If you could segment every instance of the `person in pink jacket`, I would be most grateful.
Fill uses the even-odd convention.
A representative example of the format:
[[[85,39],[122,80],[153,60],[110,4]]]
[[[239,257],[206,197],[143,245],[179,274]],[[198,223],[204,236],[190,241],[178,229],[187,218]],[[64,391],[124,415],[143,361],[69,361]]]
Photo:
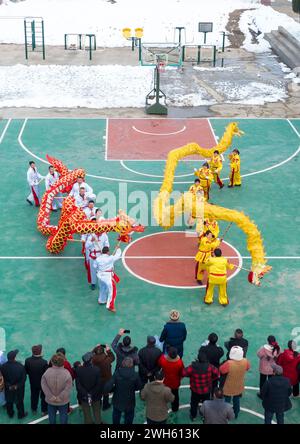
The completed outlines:
[[[264,345],[258,350],[257,355],[259,359],[260,385],[260,392],[256,395],[261,399],[261,391],[264,384],[267,379],[271,378],[274,374],[273,370],[272,365],[276,363],[277,358],[280,353],[280,348],[276,340],[275,336],[271,335],[267,337],[267,344]]]

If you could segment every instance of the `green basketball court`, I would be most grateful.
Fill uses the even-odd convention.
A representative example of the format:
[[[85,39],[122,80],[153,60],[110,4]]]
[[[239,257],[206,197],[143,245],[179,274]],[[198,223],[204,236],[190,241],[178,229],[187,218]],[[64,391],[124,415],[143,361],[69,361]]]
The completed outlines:
[[[25,200],[29,192],[26,177],[28,161],[35,160],[41,174],[46,175],[48,168],[45,155],[49,154],[63,161],[70,169],[82,167],[87,171],[86,181],[93,187],[95,193],[113,192],[118,197],[125,189],[128,196],[127,208],[120,207],[130,214],[139,199],[138,191],[149,194],[160,189],[165,163],[164,151],[153,159],[147,145],[157,154],[161,143],[158,132],[160,126],[155,126],[152,133],[133,120],[128,132],[124,131],[118,140],[122,146],[120,153],[113,151],[114,137],[110,138],[109,121],[104,119],[29,119],[27,120],[0,120],[1,192],[1,273],[0,326],[6,333],[6,350],[20,348],[18,359],[22,361],[31,354],[31,345],[42,343],[47,360],[58,347],[66,347],[68,360],[72,363],[98,343],[111,343],[120,327],[130,329],[133,343],[139,347],[145,346],[147,334],[160,334],[171,308],[177,308],[189,331],[183,359],[187,366],[195,357],[198,349],[209,333],[215,331],[219,336],[220,346],[232,335],[235,328],[242,328],[250,344],[248,356],[252,366],[246,378],[247,388],[241,402],[242,410],[237,423],[263,423],[261,401],[255,396],[259,378],[256,352],[270,334],[274,334],[284,349],[289,339],[300,340],[300,321],[299,294],[300,290],[299,211],[299,171],[300,119],[245,119],[237,120],[240,129],[246,133],[243,137],[234,139],[233,146],[240,150],[243,184],[241,188],[219,190],[216,184],[212,186],[211,201],[217,205],[243,211],[253,219],[262,233],[269,264],[274,268],[259,288],[249,284],[243,270],[227,283],[230,304],[226,309],[218,305],[217,296],[212,306],[203,305],[204,288],[173,288],[151,284],[138,278],[128,271],[119,260],[116,270],[121,279],[116,303],[117,313],[113,314],[97,304],[97,291],[91,291],[87,282],[79,243],[69,243],[62,254],[53,257],[45,249],[46,240],[36,229],[37,209],[28,205]],[[251,264],[244,234],[234,225],[225,238],[240,253],[245,268],[249,268]],[[183,192],[193,181],[193,169],[200,161],[189,160],[180,162],[174,189]],[[169,418],[172,423],[189,423],[189,388],[183,386],[180,399],[181,411]],[[230,119],[203,119],[210,132],[205,140],[208,145],[211,137],[220,138]],[[185,127],[185,134],[189,139],[189,123],[177,119],[174,125],[170,149],[175,148],[181,129]],[[300,423],[300,400],[292,400],[294,408],[286,414],[286,423]],[[134,233],[134,240],[163,230],[159,227],[150,225],[152,207],[148,204],[148,225],[144,233]],[[29,385],[27,381],[25,405],[29,415],[24,422],[38,420],[39,416],[32,416],[30,410]],[[144,406],[138,399],[135,422],[144,422]],[[76,408],[70,417],[70,423],[82,422],[81,414]],[[134,140],[131,135],[132,125],[143,134],[143,138]],[[229,165],[226,152],[222,177],[228,179]],[[10,423],[5,411],[0,409],[0,423]],[[103,414],[104,421],[111,424],[111,410]],[[117,235],[113,232],[109,236],[112,247],[116,242]],[[57,213],[50,217],[53,223],[59,219]],[[227,225],[220,222],[221,234]],[[134,147],[138,156],[130,156]],[[77,403],[74,389],[72,403]],[[184,230],[184,227],[175,227],[171,230]],[[145,155],[139,156],[139,147]],[[183,384],[188,384],[188,379],[183,379]]]

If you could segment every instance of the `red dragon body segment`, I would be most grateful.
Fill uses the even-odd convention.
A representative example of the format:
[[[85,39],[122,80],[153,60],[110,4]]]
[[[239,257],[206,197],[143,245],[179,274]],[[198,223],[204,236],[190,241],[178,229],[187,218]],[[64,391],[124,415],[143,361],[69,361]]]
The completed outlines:
[[[50,218],[53,200],[58,193],[67,193],[72,187],[79,177],[85,177],[85,171],[82,169],[76,169],[70,172],[65,165],[59,160],[47,155],[47,159],[51,163],[61,176],[57,182],[48,190],[44,194],[41,204],[37,220],[37,226],[39,231],[44,235],[50,235],[46,245],[48,251],[56,254],[61,252],[65,247],[68,240],[72,238],[73,234],[89,234],[93,233],[98,234],[105,233],[113,231],[119,233],[119,240],[126,243],[130,242],[131,238],[130,234],[133,232],[143,232],[145,227],[141,225],[137,225],[134,220],[127,216],[124,212],[120,211],[118,217],[111,219],[107,219],[95,222],[87,220],[85,213],[75,205],[75,200],[71,195],[64,198],[61,215],[58,226],[50,225]]]

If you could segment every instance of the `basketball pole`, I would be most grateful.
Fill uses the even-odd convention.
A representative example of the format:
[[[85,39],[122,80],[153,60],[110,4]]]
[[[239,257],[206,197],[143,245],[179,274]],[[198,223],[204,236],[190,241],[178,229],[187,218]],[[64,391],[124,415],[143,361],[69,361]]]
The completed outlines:
[[[154,71],[154,86],[153,90],[148,93],[146,97],[146,113],[148,114],[163,115],[167,115],[168,111],[167,106],[160,103],[160,98],[163,98],[166,103],[166,96],[160,89],[160,78],[159,59],[158,61]],[[155,98],[155,103],[149,106],[149,99],[152,99]]]

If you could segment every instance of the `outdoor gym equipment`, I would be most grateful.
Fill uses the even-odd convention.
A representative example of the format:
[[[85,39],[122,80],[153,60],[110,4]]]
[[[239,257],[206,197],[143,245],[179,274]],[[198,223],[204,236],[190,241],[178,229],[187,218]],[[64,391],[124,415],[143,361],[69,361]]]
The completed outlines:
[[[96,36],[95,34],[67,33],[68,34],[64,34],[64,46],[65,50],[88,50],[89,52],[89,60],[92,60],[92,52],[97,50],[96,49]],[[75,37],[75,42],[71,39]],[[88,45],[85,44],[88,39]]]
[[[135,28],[134,33],[135,31],[135,35],[133,37],[131,28],[123,28],[122,31],[123,37],[127,40],[131,40],[132,44],[131,47],[133,52],[135,49],[135,47],[138,47],[139,51],[139,62],[141,59],[141,40],[143,36],[143,28]]]
[[[29,52],[42,52],[43,60],[45,60],[45,50],[44,27],[44,21],[42,17],[24,17],[24,27],[25,49],[25,57],[28,61]]]

